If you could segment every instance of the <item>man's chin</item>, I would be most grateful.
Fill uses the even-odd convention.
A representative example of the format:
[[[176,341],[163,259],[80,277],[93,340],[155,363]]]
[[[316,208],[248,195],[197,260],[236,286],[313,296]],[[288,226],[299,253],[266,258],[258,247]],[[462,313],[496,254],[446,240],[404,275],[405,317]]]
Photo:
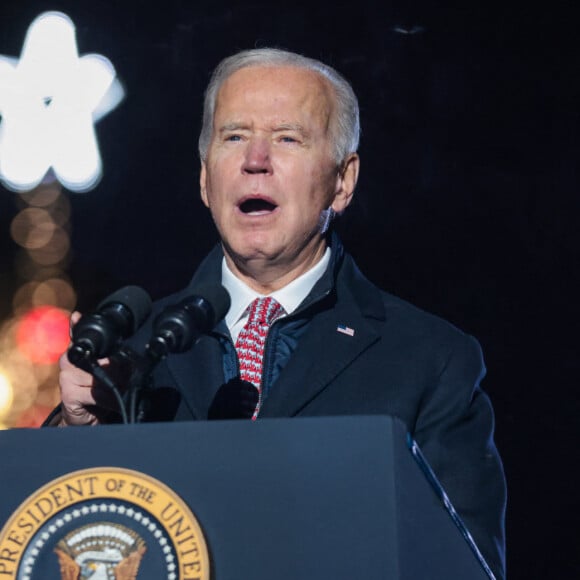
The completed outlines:
[[[232,254],[232,257],[236,263],[249,265],[254,264],[258,265],[262,264],[266,265],[271,264],[273,265],[277,263],[280,257],[280,253],[274,252],[266,248],[258,248],[255,247],[251,248],[246,248]]]
[[[279,239],[275,239],[275,232],[252,232],[251,234],[240,236],[236,239],[230,240],[232,243],[224,244],[224,248],[234,259],[245,262],[257,260],[264,261],[274,260],[283,252],[286,245]]]

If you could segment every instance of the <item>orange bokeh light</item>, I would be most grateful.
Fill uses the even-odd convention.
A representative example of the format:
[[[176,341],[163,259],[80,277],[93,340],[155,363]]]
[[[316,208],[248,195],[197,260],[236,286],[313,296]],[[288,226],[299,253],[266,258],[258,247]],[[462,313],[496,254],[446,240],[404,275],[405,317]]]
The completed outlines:
[[[22,354],[35,364],[50,364],[55,363],[66,349],[69,342],[69,313],[61,309],[51,306],[39,306],[29,311],[21,317],[16,329],[16,345]]]
[[[35,404],[24,411],[18,418],[14,426],[18,428],[31,428],[40,427],[52,410],[53,408]]]

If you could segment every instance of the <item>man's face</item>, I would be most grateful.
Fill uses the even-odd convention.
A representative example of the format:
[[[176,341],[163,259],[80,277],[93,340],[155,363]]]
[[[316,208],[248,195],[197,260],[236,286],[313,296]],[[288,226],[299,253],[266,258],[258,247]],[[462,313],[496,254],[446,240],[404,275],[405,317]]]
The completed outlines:
[[[250,67],[238,71],[226,80],[219,91],[214,118],[213,133],[206,160],[202,165],[200,182],[203,201],[210,209],[224,245],[227,260],[233,260],[235,268],[247,274],[273,267],[292,279],[308,269],[322,254],[325,242],[319,233],[320,211],[331,206],[338,213],[350,203],[358,169],[358,157],[352,156],[344,169],[339,167],[333,156],[331,133],[334,103],[332,90],[325,79],[313,72],[293,67]]]

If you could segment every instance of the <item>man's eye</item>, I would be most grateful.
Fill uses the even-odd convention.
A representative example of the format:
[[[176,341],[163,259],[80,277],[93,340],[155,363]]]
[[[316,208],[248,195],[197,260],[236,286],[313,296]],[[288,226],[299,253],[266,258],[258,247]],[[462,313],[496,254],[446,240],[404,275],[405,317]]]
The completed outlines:
[[[240,141],[241,139],[241,135],[232,134],[234,135],[230,135],[226,136],[225,140],[228,141],[234,141],[232,142]]]
[[[298,141],[297,139],[291,136],[282,136],[280,139],[281,142],[290,143],[294,143]]]

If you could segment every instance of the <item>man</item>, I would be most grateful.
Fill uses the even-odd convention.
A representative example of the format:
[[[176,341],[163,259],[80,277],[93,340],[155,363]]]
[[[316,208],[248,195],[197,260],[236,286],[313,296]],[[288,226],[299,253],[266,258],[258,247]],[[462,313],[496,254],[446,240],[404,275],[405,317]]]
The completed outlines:
[[[151,420],[199,420],[231,416],[276,417],[356,414],[389,414],[404,420],[494,572],[503,578],[503,526],[505,486],[501,464],[493,442],[493,413],[488,399],[478,385],[485,372],[478,343],[445,322],[377,289],[363,277],[336,237],[326,232],[333,215],[342,213],[351,202],[359,171],[358,145],[359,129],[358,103],[350,85],[330,67],[294,54],[268,48],[239,53],[219,64],[207,89],[200,143],[202,200],[211,212],[222,242],[200,265],[189,288],[156,304],[155,313],[186,296],[201,282],[222,282],[232,296],[232,305],[224,321],[187,353],[169,356],[156,368],[155,385],[158,397]],[[61,361],[62,425],[94,424],[99,421],[95,406],[100,393],[91,376],[72,366],[64,355]],[[263,355],[253,374],[237,362],[236,343],[241,357],[255,298],[274,297],[277,319],[270,324]],[[152,329],[149,321],[133,343],[143,345]]]

